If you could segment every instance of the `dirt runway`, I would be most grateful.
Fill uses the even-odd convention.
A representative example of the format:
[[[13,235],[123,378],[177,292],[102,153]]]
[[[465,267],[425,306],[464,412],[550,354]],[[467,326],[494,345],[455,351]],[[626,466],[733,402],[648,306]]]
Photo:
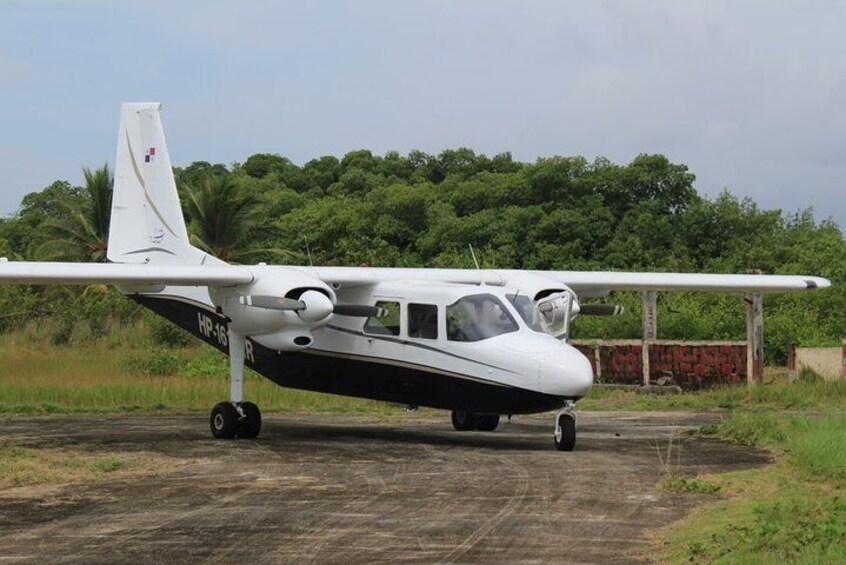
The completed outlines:
[[[71,449],[95,454],[140,453],[166,462],[160,471],[148,476],[110,477],[89,484],[17,488],[0,490],[0,561],[42,563],[364,563],[381,562],[648,563],[647,531],[670,523],[710,496],[660,492],[656,487],[662,473],[655,443],[665,448],[670,435],[720,418],[714,414],[672,413],[580,413],[576,451],[562,454],[552,447],[553,414],[515,418],[492,433],[452,431],[448,413],[377,418],[291,414],[268,414],[259,440],[211,440],[205,415],[64,416],[8,419],[1,424],[0,443],[35,448]],[[769,462],[767,454],[696,436],[682,444],[679,461],[682,472],[693,474],[746,468]]]

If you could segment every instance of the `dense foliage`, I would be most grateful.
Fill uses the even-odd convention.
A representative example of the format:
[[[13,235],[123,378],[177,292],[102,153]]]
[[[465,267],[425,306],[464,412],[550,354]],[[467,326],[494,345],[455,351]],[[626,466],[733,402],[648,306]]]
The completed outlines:
[[[364,150],[350,152],[340,160],[328,155],[299,166],[279,155],[257,154],[234,166],[196,162],[175,172],[193,239],[223,256],[244,260],[337,265],[473,267],[467,245],[473,245],[483,267],[499,268],[674,271],[795,273],[823,275],[834,281],[832,290],[811,294],[775,296],[765,298],[765,332],[770,360],[781,361],[789,341],[810,345],[835,344],[846,334],[846,243],[839,227],[832,221],[815,222],[811,210],[791,214],[759,209],[753,201],[724,193],[712,200],[697,194],[692,172],[660,155],[639,155],[628,166],[577,157],[550,157],[528,164],[514,161],[508,152],[489,158],[462,147],[433,156],[416,150],[404,156],[392,151],[381,157]],[[743,300],[735,295],[663,294],[659,338],[744,339]],[[0,254],[21,259],[37,259],[47,226],[71,220],[68,200],[90,209],[85,190],[59,180],[42,191],[26,195],[17,214],[0,221]],[[136,307],[110,293],[97,298],[102,304],[81,298],[81,289],[0,288],[0,329],[12,328],[31,316],[65,316],[70,320],[138,316]],[[639,297],[619,292],[613,299],[629,306],[627,316],[609,319],[579,319],[577,337],[638,337],[640,332]],[[239,208],[226,210],[226,200]]]

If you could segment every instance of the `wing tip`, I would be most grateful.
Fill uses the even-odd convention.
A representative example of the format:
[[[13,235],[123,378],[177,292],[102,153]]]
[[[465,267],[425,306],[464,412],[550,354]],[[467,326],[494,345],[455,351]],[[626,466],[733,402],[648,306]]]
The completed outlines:
[[[808,290],[812,290],[830,288],[831,284],[830,280],[823,278],[817,277],[805,279],[806,289]]]

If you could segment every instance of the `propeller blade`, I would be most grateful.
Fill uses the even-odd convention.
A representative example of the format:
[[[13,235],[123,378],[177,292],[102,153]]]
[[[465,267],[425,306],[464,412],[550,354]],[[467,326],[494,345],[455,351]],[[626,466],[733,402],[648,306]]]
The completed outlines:
[[[620,305],[608,304],[579,304],[580,308],[579,315],[612,316],[621,315],[624,311],[624,307]]]
[[[267,309],[285,311],[295,311],[305,309],[306,305],[303,301],[282,297],[256,295],[258,296],[246,295],[239,298],[240,302],[245,305],[250,306]]]
[[[333,313],[337,315],[356,317],[385,317],[387,313],[386,309],[374,306],[350,304],[334,304]]]

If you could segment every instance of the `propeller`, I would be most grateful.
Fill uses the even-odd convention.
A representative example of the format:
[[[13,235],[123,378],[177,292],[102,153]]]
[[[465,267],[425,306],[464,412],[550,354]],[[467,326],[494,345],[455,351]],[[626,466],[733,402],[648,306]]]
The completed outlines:
[[[251,306],[267,309],[285,311],[293,311],[306,309],[305,301],[282,297],[255,295],[244,295],[239,298],[241,304]]]
[[[624,307],[620,305],[610,304],[579,304],[579,314],[582,315],[609,316],[614,316],[621,315],[624,311]]]
[[[262,295],[244,295],[239,298],[241,304],[265,309],[283,311],[295,311],[303,318],[309,321],[318,321],[333,313],[338,315],[354,317],[385,317],[387,313],[386,309],[374,306],[351,304],[334,304],[322,293],[310,290],[303,293],[299,299]]]
[[[333,313],[338,315],[354,317],[373,317],[380,318],[388,316],[387,309],[375,306],[348,304],[334,304]]]

